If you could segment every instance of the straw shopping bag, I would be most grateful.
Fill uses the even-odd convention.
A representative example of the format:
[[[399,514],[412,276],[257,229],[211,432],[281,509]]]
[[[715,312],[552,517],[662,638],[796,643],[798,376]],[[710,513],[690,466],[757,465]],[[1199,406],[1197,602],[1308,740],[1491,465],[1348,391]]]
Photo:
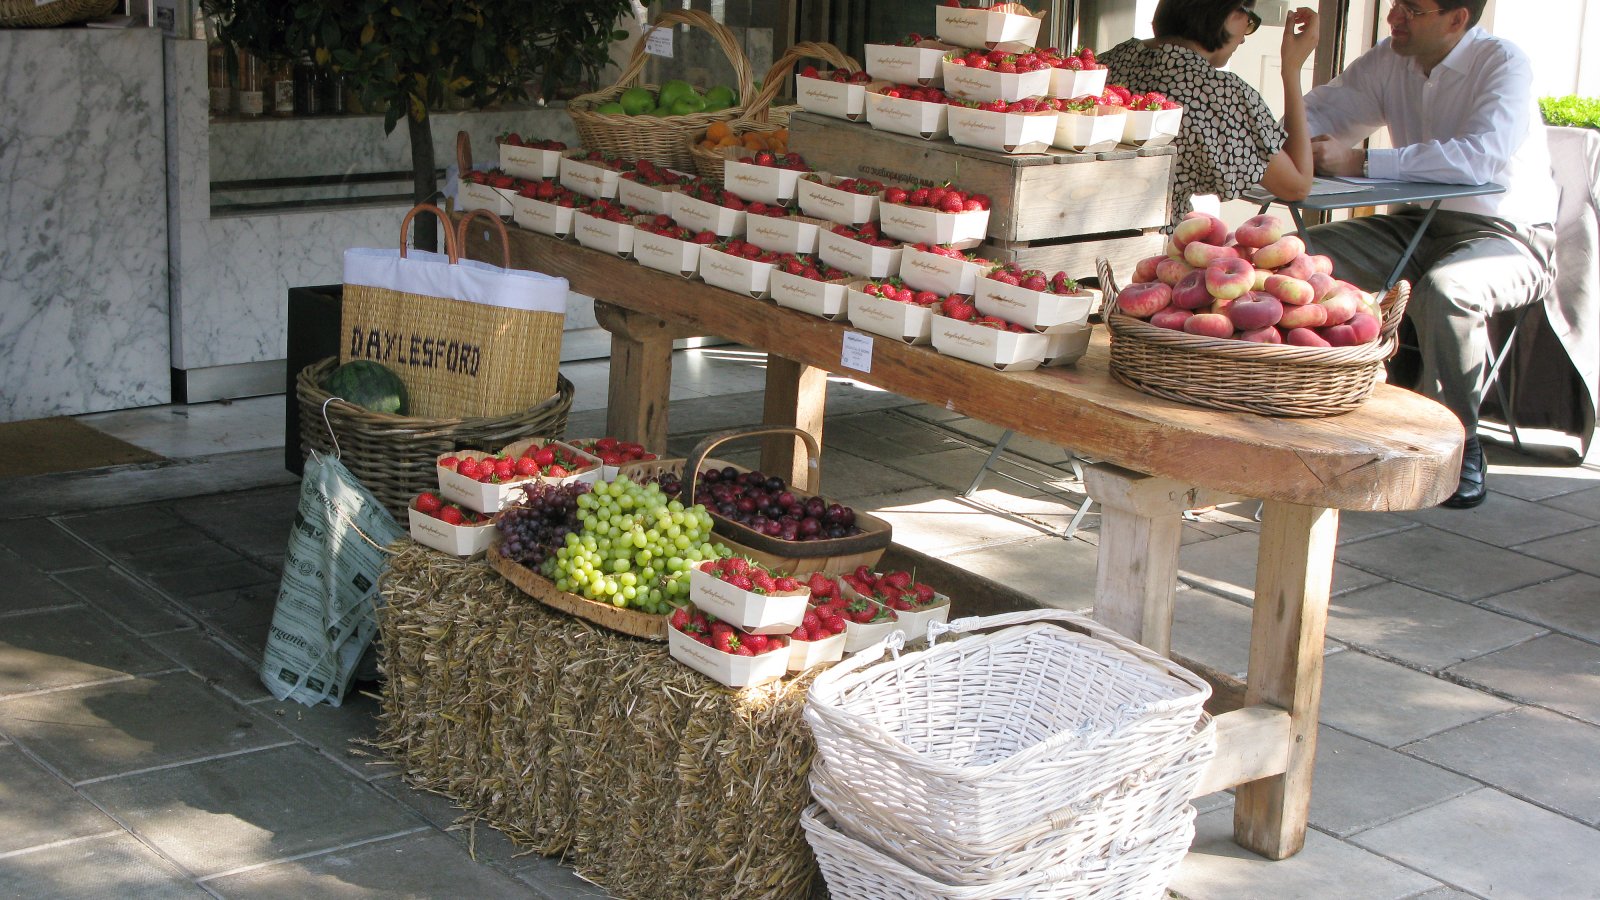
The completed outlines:
[[[439,208],[423,203],[407,213],[400,226],[400,250],[352,249],[345,252],[340,363],[366,358],[389,367],[406,383],[414,416],[460,418],[496,416],[525,410],[555,393],[568,285],[566,279],[511,268],[507,243],[504,267],[459,258],[458,248],[470,222],[482,218],[507,241],[505,226],[494,216],[475,211],[461,220],[459,235]],[[409,222],[421,212],[432,212],[444,225],[446,254],[406,250]]]
[[[928,649],[879,662],[885,648],[867,650],[821,674],[809,691],[805,715],[818,747],[811,777],[813,793],[847,834],[947,884],[977,884],[1104,857],[1116,847],[1153,839],[1186,802],[1215,746],[1214,725],[1201,709],[1210,687],[1195,674],[1082,616],[1059,610],[1037,610],[930,625]],[[935,646],[937,634],[1002,629]]]
[[[73,24],[109,15],[117,10],[120,4],[117,0],[56,0],[52,3],[39,0],[0,0],[0,27],[54,27]]]

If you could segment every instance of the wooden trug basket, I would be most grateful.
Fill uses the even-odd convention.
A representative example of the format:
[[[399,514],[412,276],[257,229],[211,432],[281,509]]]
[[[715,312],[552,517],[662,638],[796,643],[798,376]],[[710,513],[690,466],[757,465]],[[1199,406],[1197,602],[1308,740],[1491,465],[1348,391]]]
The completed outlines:
[[[523,592],[542,604],[616,632],[636,637],[663,642],[667,640],[667,621],[665,616],[616,606],[559,590],[555,584],[541,574],[515,561],[506,558],[499,551],[501,540],[498,529],[484,558],[491,567]]]

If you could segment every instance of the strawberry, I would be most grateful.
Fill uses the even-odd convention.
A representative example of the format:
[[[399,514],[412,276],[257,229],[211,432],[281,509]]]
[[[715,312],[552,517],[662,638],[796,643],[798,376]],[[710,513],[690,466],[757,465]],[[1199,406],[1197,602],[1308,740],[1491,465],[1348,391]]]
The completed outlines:
[[[750,649],[753,655],[759,655],[765,652],[769,647],[769,640],[766,635],[753,634],[745,637],[741,640],[742,644]]]
[[[464,521],[464,517],[461,508],[453,503],[440,509],[437,517],[448,524],[457,525],[462,525]]]
[[[689,613],[686,607],[676,607],[669,618],[669,623],[672,628],[681,631],[686,631],[691,621]]]
[[[515,464],[515,473],[520,476],[531,476],[537,474],[540,469],[533,459],[523,456],[518,459]]]
[[[948,213],[961,213],[964,209],[964,200],[958,196],[952,195],[946,195],[939,204],[938,208],[941,212]]]
[[[448,456],[439,460],[438,465],[440,467],[455,471],[460,463],[460,459],[454,456]]]
[[[775,579],[775,587],[777,591],[786,593],[797,591],[800,586],[798,581],[791,577],[786,576]]]
[[[417,510],[429,515],[435,515],[441,510],[443,503],[441,499],[435,494],[431,492],[422,492],[416,499],[415,503]]]

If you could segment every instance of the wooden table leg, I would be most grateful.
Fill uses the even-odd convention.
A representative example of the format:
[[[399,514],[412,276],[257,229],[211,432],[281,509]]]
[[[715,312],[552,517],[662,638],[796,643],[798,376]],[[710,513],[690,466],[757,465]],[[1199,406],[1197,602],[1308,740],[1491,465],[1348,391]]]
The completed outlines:
[[[665,451],[668,433],[668,414],[673,341],[681,337],[695,336],[693,332],[650,316],[596,300],[594,306],[598,323],[612,335],[607,404],[607,433],[621,440],[636,441],[657,452]]]
[[[1268,704],[1287,710],[1290,716],[1289,754],[1286,772],[1240,785],[1236,791],[1234,833],[1238,844],[1271,859],[1282,859],[1297,853],[1304,845],[1311,791],[1322,677],[1325,629],[1338,527],[1338,511],[1268,501],[1264,506],[1258,555],[1248,677],[1245,700],[1247,705]]]
[[[769,353],[767,362],[763,420],[765,424],[794,427],[809,433],[822,445],[828,371],[800,363]],[[792,484],[806,485],[810,476],[807,454],[800,439],[776,437],[767,440],[763,446],[761,470],[782,476]]]
[[[1105,463],[1096,463],[1085,468],[1085,487],[1090,497],[1102,506],[1094,618],[1111,629],[1162,654],[1169,655],[1183,511],[1227,499],[1221,495],[1168,479],[1145,475]]]

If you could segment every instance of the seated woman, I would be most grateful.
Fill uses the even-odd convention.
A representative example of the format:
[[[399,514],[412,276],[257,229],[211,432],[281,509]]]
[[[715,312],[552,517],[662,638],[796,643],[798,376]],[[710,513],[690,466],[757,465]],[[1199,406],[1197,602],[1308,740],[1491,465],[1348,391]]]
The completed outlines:
[[[1284,30],[1281,53],[1285,106],[1285,117],[1281,126],[1259,93],[1236,74],[1221,71],[1248,34],[1254,33],[1262,21],[1253,11],[1254,0],[1160,0],[1153,17],[1154,39],[1129,39],[1099,57],[1109,68],[1109,81],[1139,93],[1159,91],[1185,108],[1173,174],[1170,229],[1192,209],[1191,198],[1197,194],[1216,194],[1223,200],[1235,198],[1258,183],[1278,197],[1293,200],[1304,199],[1313,180],[1313,159],[1300,82],[1301,69],[1317,44],[1317,15],[1307,7],[1294,11]]]

